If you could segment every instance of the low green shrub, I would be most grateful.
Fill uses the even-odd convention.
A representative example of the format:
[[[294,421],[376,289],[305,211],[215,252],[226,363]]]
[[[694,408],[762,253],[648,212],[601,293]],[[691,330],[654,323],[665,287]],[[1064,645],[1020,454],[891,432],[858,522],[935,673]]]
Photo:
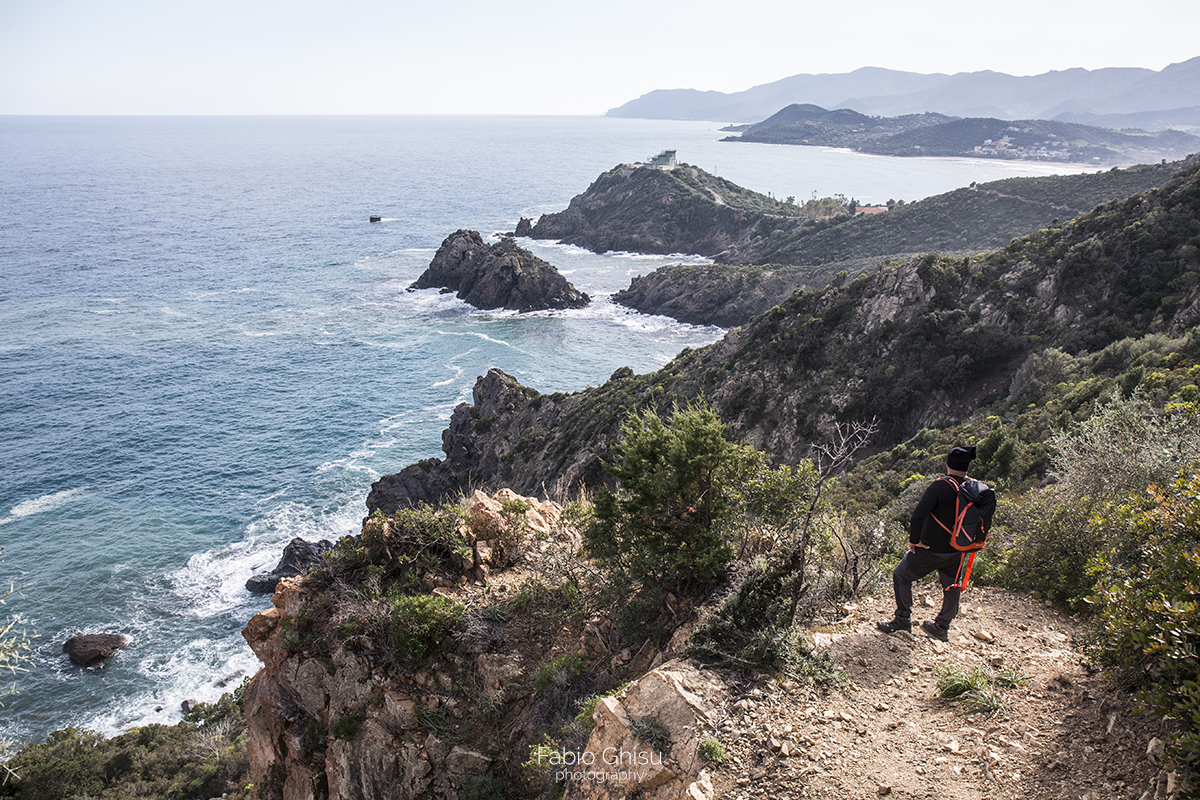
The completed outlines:
[[[391,633],[395,654],[398,659],[414,663],[422,662],[428,655],[461,620],[464,612],[464,606],[460,603],[441,596],[424,594],[420,595],[401,595],[393,598],[393,608],[391,616]]]
[[[719,740],[714,737],[710,736],[704,738],[698,743],[697,750],[697,756],[707,763],[718,766],[724,763],[727,757],[723,747]]]

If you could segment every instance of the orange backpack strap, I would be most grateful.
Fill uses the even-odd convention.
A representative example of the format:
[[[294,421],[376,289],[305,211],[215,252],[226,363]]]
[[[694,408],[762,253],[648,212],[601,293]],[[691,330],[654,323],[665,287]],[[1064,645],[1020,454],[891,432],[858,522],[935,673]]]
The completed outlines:
[[[946,587],[946,591],[957,588],[964,591],[967,587],[976,551],[971,551],[962,553],[959,570],[956,576],[956,581],[951,586]]]

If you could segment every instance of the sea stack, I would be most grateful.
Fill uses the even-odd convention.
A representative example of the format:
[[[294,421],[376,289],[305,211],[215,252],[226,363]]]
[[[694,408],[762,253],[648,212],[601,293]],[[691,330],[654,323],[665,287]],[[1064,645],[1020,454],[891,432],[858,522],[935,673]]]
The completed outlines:
[[[494,245],[488,245],[477,231],[459,230],[445,239],[428,268],[409,289],[441,288],[456,292],[459,298],[478,308],[487,310],[503,308],[525,312],[542,310],[583,308],[591,301],[588,295],[578,291],[551,265],[506,237]]]

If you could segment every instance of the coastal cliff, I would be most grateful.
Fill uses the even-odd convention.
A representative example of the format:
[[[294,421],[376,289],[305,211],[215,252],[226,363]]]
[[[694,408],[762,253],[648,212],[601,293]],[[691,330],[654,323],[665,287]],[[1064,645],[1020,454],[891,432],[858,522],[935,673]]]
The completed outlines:
[[[459,230],[445,239],[425,272],[411,285],[410,289],[440,288],[456,292],[459,298],[478,308],[486,310],[504,308],[525,312],[542,310],[582,308],[590,302],[587,295],[576,290],[553,266],[506,238],[494,245],[487,245],[477,231]]]
[[[573,198],[565,211],[542,215],[528,234],[534,239],[556,239],[597,252],[620,251],[661,254],[679,253],[713,256],[729,247],[789,226],[800,214],[796,207],[746,189],[690,165],[681,164],[673,169],[663,170],[631,165],[621,165],[600,175],[584,193]]]
[[[1050,347],[1074,354],[1096,352],[1121,339],[1155,333],[1178,335],[1200,320],[1200,253],[1193,229],[1200,212],[1200,167],[1191,167],[1159,189],[1102,206],[1063,227],[1047,229],[989,254],[966,258],[921,255],[842,285],[799,293],[705,349],[685,351],[660,371],[640,376],[620,369],[603,386],[577,393],[544,395],[493,369],[476,384],[474,403],[459,405],[442,440],[446,461],[432,459],[375,482],[367,507],[388,509],[449,496],[467,485],[509,485],[522,492],[563,490],[604,480],[601,460],[630,410],[708,398],[737,439],[769,452],[780,463],[799,463],[832,422],[879,420],[878,447],[891,447],[931,425],[959,423],[987,404],[1010,401],[1028,380],[1017,377],[1028,361]]]
[[[255,797],[285,800],[423,800],[430,798],[533,796],[522,788],[547,784],[566,747],[537,749],[543,734],[573,724],[571,746],[595,754],[618,750],[640,760],[637,769],[619,765],[623,778],[600,790],[580,781],[567,795],[574,798],[618,798],[642,789],[645,797],[674,800],[705,780],[696,749],[720,719],[714,704],[729,693],[720,675],[679,659],[684,638],[660,647],[639,640],[637,652],[622,648],[613,620],[603,614],[580,615],[558,591],[525,582],[546,556],[579,557],[580,539],[555,504],[503,490],[491,498],[477,491],[466,508],[374,517],[364,523],[362,537],[343,539],[327,562],[309,575],[281,580],[269,608],[251,619],[242,634],[264,665],[244,689],[250,771]],[[631,715],[657,715],[672,744],[669,757],[657,753],[631,733]],[[579,714],[578,704],[592,695],[596,713]],[[693,797],[713,797],[710,783],[704,792]]]
[[[684,323],[730,328],[744,324],[785,300],[798,290],[813,289],[875,271],[884,259],[868,259],[855,262],[841,262],[823,267],[747,266],[676,264],[663,265],[648,275],[634,277],[628,288],[615,292],[612,301],[647,314],[667,316]]]

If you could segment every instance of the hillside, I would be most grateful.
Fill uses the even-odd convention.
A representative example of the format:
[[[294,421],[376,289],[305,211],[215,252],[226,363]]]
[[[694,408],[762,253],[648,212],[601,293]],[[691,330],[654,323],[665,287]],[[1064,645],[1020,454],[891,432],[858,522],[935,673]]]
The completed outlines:
[[[632,165],[622,165],[600,175],[584,193],[573,198],[565,211],[542,215],[529,234],[534,239],[556,239],[600,253],[614,250],[664,254],[675,253],[713,255],[754,235],[783,226],[799,217],[798,208],[738,186],[695,167],[683,164],[672,170],[661,170]]]
[[[799,293],[710,347],[684,352],[659,372],[638,376],[623,368],[601,387],[571,394],[543,395],[495,369],[477,382],[473,405],[458,406],[442,439],[447,460],[431,459],[375,482],[367,507],[387,509],[438,499],[470,485],[507,484],[522,492],[557,491],[602,480],[600,458],[630,409],[706,397],[739,439],[766,451],[781,463],[799,463],[832,420],[879,420],[878,447],[889,447],[932,425],[954,424],[1009,396],[1017,370],[1031,356],[1053,347],[1068,353],[1095,352],[1119,340],[1159,332],[1179,337],[1200,319],[1200,167],[1187,168],[1161,188],[1103,205],[1069,223],[1016,240],[1002,250],[970,257],[919,256],[844,285]]]
[[[722,141],[844,147],[871,154],[895,156],[947,156],[1055,161],[1101,165],[1144,163],[1164,159],[1176,160],[1200,149],[1200,138],[1175,129],[1156,133],[1119,131],[1068,122],[1025,119],[1012,121],[990,118],[950,119],[941,115],[925,114],[894,118],[872,118],[847,109],[826,111],[817,107],[792,105],[737,136],[728,137]]]
[[[1138,166],[1099,173],[1007,179],[975,185],[892,208],[888,213],[855,218],[837,218],[818,225],[792,227],[780,234],[752,239],[745,245],[729,248],[715,259],[721,263],[744,264],[821,264],[840,260],[933,251],[964,252],[986,250],[1005,246],[1014,238],[1069,220],[1104,203],[1161,185],[1179,170],[1180,162]]]
[[[1099,173],[1002,180],[962,189],[896,207],[887,214],[812,220],[805,218],[801,207],[769,198],[687,165],[668,171],[621,166],[603,173],[563,211],[543,215],[531,229],[532,239],[557,239],[598,252],[613,250],[668,254],[685,253],[709,256],[719,263],[739,265],[809,266],[851,262],[820,274],[833,275],[845,268],[853,275],[875,267],[883,258],[929,251],[972,252],[1005,246],[1013,239],[1088,211],[1100,204],[1163,184],[1182,166],[1179,162],[1138,166]],[[824,285],[822,278],[805,278],[799,274],[791,287]],[[695,321],[716,319],[705,311]],[[717,290],[716,295],[729,296],[732,290]],[[636,305],[648,314],[660,311]],[[757,278],[737,279],[756,284]]]
[[[715,258],[721,265],[664,265],[649,275],[635,277],[629,288],[617,293],[613,300],[646,313],[670,316],[684,322],[732,327],[746,323],[800,289],[813,289],[875,271],[883,262],[901,260],[911,253],[931,251],[968,253],[1004,246],[1017,236],[1066,221],[1103,203],[1155,187],[1169,179],[1181,165],[1177,162],[1077,175],[1006,179],[957,190],[913,203],[897,205],[886,214],[804,223],[729,248]]]

